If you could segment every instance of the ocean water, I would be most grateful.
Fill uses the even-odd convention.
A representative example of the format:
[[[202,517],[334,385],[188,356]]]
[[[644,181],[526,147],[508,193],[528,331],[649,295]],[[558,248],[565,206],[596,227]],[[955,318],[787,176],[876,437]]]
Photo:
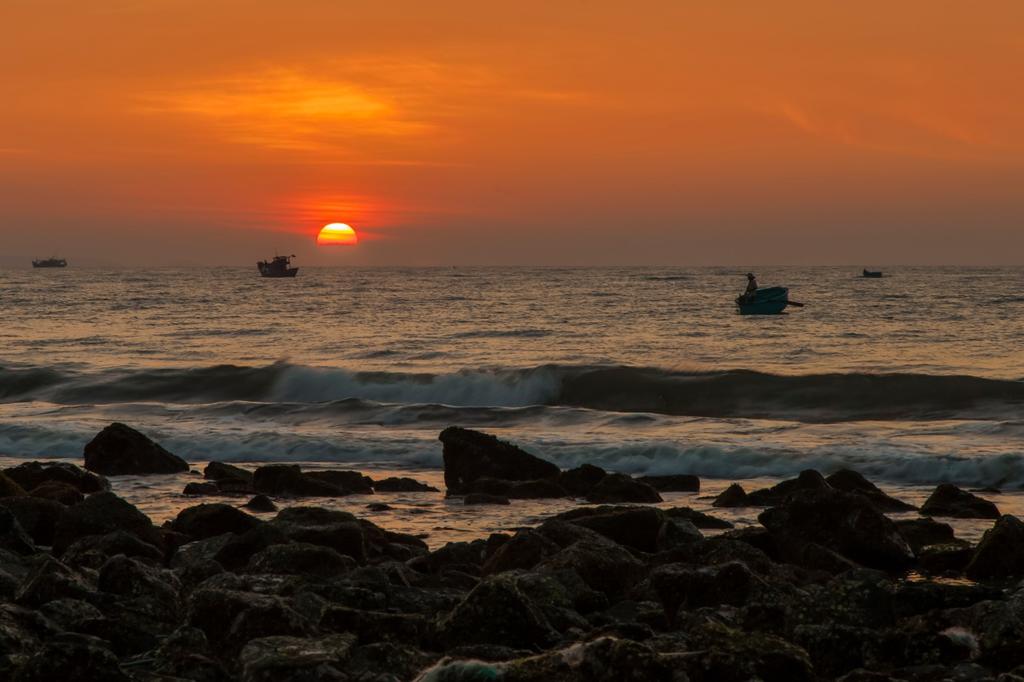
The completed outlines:
[[[80,459],[83,446],[101,427],[114,420],[133,424],[188,460],[245,462],[292,461],[376,471],[416,471],[428,477],[442,467],[438,431],[453,423],[493,432],[567,468],[585,461],[628,473],[695,473],[711,481],[776,480],[806,469],[854,468],[882,484],[913,491],[946,481],[1013,492],[1024,484],[1024,268],[890,268],[883,279],[861,279],[859,267],[755,268],[762,286],[785,285],[806,307],[775,317],[738,316],[733,304],[749,268],[301,268],[296,280],[262,279],[253,268],[114,270],[75,268],[61,270],[6,270],[0,277],[0,457]]]

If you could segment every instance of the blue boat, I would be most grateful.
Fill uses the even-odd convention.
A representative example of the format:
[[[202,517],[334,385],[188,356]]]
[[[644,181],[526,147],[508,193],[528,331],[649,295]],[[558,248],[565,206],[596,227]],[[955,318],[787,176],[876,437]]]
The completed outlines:
[[[752,296],[742,295],[736,299],[738,312],[743,315],[766,315],[781,314],[790,303],[788,299],[788,287],[769,287],[756,290]]]

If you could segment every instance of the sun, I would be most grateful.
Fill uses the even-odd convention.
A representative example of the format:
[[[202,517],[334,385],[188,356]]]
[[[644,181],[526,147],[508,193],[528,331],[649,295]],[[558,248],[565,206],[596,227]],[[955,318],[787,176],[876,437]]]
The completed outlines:
[[[355,246],[358,242],[358,237],[354,229],[349,225],[342,223],[331,223],[323,227],[320,231],[317,237],[317,246]]]

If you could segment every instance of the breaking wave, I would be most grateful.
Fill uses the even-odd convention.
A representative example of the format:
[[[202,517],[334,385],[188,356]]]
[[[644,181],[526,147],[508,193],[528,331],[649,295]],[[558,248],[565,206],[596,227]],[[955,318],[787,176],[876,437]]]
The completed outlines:
[[[545,365],[531,368],[465,370],[451,373],[365,372],[278,363],[261,367],[222,365],[202,368],[137,370],[82,373],[45,368],[0,368],[0,402],[45,401],[60,404],[99,404],[135,402],[208,403],[231,401],[317,403],[355,399],[385,403],[472,407],[560,406],[617,412],[720,418],[736,417],[785,419],[812,422],[996,417],[1019,412],[1024,403],[1024,382],[959,375],[842,373],[803,375],[778,375],[747,370],[685,372],[643,367]]]

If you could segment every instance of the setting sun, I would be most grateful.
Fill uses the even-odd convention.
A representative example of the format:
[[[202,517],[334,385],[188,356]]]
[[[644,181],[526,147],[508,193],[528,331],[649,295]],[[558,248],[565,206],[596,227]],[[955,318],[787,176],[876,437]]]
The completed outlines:
[[[321,246],[354,245],[358,244],[358,238],[354,229],[349,225],[342,223],[331,223],[322,228],[317,237],[317,244]]]

